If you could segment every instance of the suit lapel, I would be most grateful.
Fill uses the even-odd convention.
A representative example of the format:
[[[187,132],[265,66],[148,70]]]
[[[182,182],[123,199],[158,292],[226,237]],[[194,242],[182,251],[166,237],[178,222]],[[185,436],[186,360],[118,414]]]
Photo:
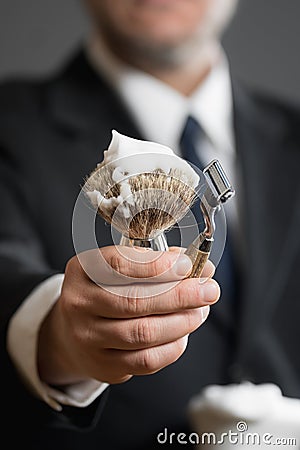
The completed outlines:
[[[87,60],[82,50],[67,67],[65,71],[49,87],[47,91],[47,101],[51,117],[59,127],[63,127],[65,131],[76,134],[83,134],[94,137],[98,139],[98,147],[105,142],[109,143],[111,138],[110,131],[115,127],[119,132],[137,137],[140,137],[141,133],[134,124],[126,107],[118,96],[104,79],[97,73],[93,70]],[[103,135],[107,136],[103,140]]]
[[[265,103],[265,111],[260,107],[235,84],[233,90],[235,109],[234,121],[236,136],[236,142],[239,164],[241,170],[243,191],[240,195],[239,199],[242,222],[242,237],[244,245],[244,281],[240,299],[241,303],[238,334],[238,353],[244,352],[247,347],[251,342],[251,337],[262,324],[266,327],[274,309],[282,297],[285,285],[288,281],[293,259],[299,246],[298,232],[300,224],[299,203],[300,199],[299,184],[299,152],[293,141],[289,141],[289,125],[283,113],[276,114],[272,108]]]

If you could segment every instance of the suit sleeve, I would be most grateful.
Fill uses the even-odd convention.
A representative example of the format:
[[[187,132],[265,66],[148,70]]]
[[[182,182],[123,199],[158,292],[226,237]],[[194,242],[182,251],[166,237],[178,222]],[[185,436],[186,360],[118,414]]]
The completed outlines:
[[[0,238],[0,268],[1,274],[0,285],[2,301],[1,308],[0,325],[2,331],[6,328],[10,318],[26,296],[40,283],[57,272],[48,265],[43,251],[43,247],[36,230],[29,216],[25,197],[22,193],[22,181],[15,172],[11,166],[2,159],[0,162],[0,191],[1,205]]]
[[[30,208],[23,193],[22,179],[14,168],[0,153],[0,187],[1,209],[0,232],[0,293],[1,297],[0,320],[0,353],[1,375],[3,389],[1,397],[2,401],[2,406],[5,412],[5,433],[15,429],[16,420],[28,433],[34,420],[46,427],[51,422],[51,426],[67,428],[72,427],[86,428],[94,424],[105,401],[107,393],[87,407],[78,412],[76,407],[67,406],[60,412],[55,411],[38,397],[34,395],[18,372],[7,351],[7,333],[10,320],[25,299],[38,285],[59,272],[48,264],[40,237],[30,214]]]

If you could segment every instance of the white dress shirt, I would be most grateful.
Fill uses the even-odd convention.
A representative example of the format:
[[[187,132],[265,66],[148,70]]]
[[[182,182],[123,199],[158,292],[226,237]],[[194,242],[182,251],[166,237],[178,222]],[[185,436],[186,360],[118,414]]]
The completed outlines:
[[[201,159],[205,165],[214,158],[219,158],[230,178],[234,183],[235,147],[234,142],[231,83],[228,65],[225,55],[222,55],[218,63],[199,87],[190,97],[186,97],[162,82],[147,74],[123,65],[112,57],[99,39],[93,36],[87,43],[86,51],[89,61],[96,70],[106,77],[123,100],[145,139],[169,146],[180,156],[180,152],[178,144],[187,116],[191,115],[201,124],[206,136],[205,144],[201,143]],[[85,407],[104,391],[109,384],[93,380],[89,380],[71,385],[60,390],[47,385],[39,377],[37,367],[37,347],[39,328],[44,319],[59,297],[64,278],[62,274],[54,276],[43,282],[27,297],[11,319],[8,330],[7,343],[8,351],[21,376],[34,394],[42,399],[55,409],[61,410],[63,404],[81,407]],[[234,201],[230,201],[228,211],[229,220],[236,221],[236,209]]]

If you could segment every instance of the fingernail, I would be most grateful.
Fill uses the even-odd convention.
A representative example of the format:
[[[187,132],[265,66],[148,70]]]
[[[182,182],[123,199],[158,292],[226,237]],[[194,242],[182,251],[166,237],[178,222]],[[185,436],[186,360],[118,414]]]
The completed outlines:
[[[200,288],[202,291],[202,296],[203,302],[208,303],[212,303],[216,302],[220,295],[220,288],[216,281],[212,280],[208,280],[204,283],[201,283]]]
[[[179,276],[183,276],[187,275],[190,271],[192,267],[192,263],[189,257],[185,255],[180,255],[177,260],[175,265],[174,268],[175,273]]]
[[[201,307],[202,319],[202,323],[205,322],[206,318],[207,320],[208,314],[209,316],[210,309],[209,305],[206,305],[208,306]]]
[[[188,344],[189,336],[190,335],[187,335],[183,337],[184,344],[184,348],[186,348]]]

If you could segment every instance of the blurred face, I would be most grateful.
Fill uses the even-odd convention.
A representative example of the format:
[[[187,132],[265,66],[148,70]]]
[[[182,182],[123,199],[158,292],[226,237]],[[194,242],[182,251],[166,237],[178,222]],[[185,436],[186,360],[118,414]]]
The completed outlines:
[[[197,40],[198,44],[212,38],[218,37],[234,11],[237,0],[84,0],[96,25],[112,48],[117,49],[123,53],[142,55],[146,53],[148,57],[152,55],[165,55],[179,48]]]

